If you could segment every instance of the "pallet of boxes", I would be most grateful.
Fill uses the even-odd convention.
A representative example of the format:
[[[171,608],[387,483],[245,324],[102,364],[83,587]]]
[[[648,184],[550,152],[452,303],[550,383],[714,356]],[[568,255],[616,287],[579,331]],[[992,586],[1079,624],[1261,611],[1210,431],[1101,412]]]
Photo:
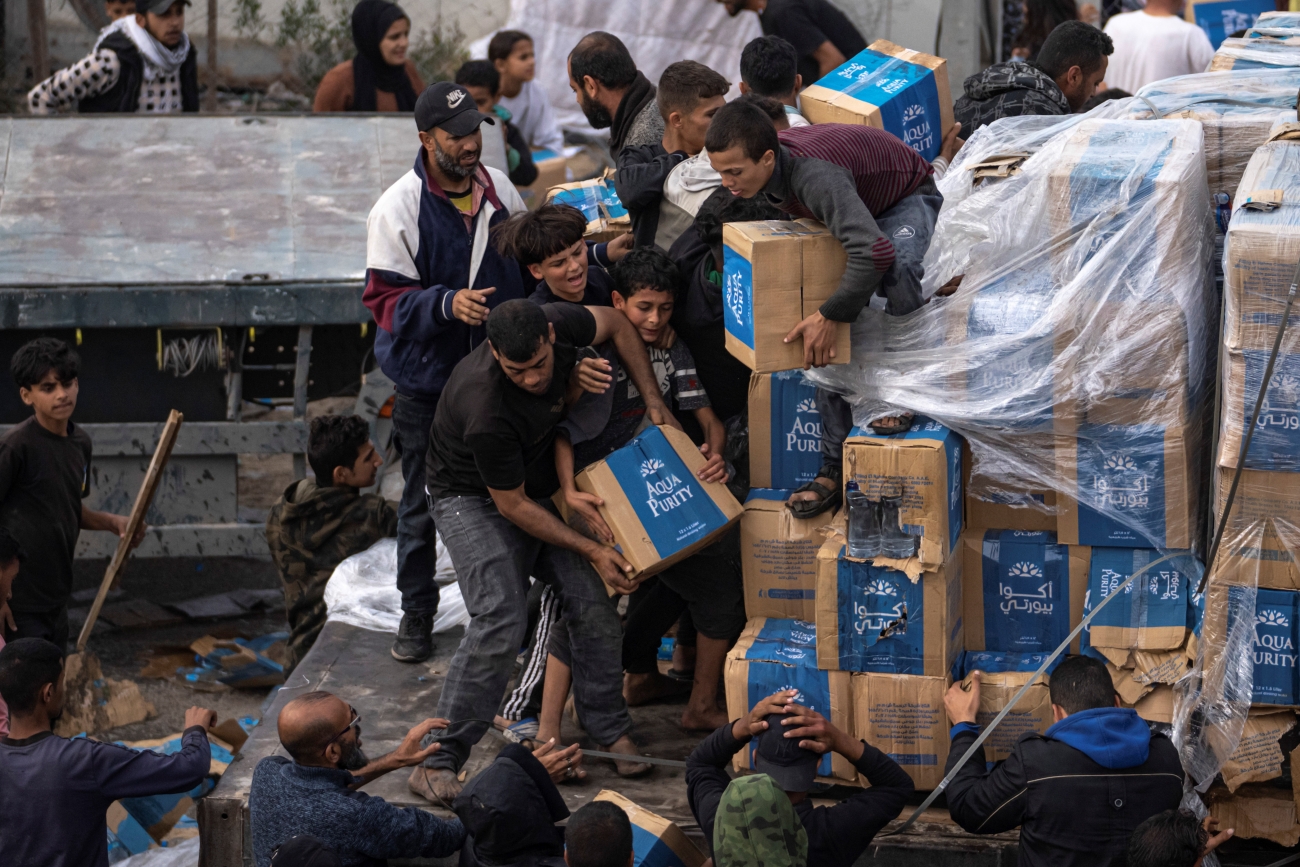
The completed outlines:
[[[1238,749],[1221,770],[1221,780],[1207,794],[1212,813],[1244,837],[1262,837],[1287,846],[1300,842],[1296,764],[1295,708],[1300,705],[1300,670],[1296,665],[1300,608],[1300,568],[1294,558],[1300,544],[1300,334],[1293,318],[1285,333],[1245,461],[1240,483],[1205,597],[1206,652],[1220,646],[1236,619],[1245,618],[1252,623],[1250,643],[1251,706]],[[1213,474],[1213,502],[1216,521],[1222,514],[1241,452],[1243,436],[1255,404],[1300,250],[1300,124],[1280,124],[1250,160],[1238,191],[1226,243],[1224,322],[1220,352],[1220,430]]]

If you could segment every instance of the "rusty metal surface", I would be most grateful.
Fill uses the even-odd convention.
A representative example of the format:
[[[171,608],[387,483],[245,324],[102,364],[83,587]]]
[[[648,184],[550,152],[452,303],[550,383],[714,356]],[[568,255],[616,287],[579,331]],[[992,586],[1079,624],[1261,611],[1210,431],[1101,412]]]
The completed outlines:
[[[165,117],[85,115],[53,118],[0,117],[0,289],[10,290],[0,308],[5,326],[18,326],[26,305],[44,306],[39,296],[11,294],[21,288],[65,291],[80,288],[80,305],[98,305],[97,319],[105,316],[111,303],[87,290],[103,287],[117,294],[129,288],[189,287],[186,312],[166,322],[202,320],[203,293],[235,295],[282,290],[282,284],[343,282],[354,293],[364,275],[366,215],[380,194],[412,166],[419,144],[410,116],[205,116]],[[118,325],[141,325],[158,298],[145,305],[128,305],[118,310]],[[244,298],[245,316],[257,316],[256,305]],[[241,303],[238,297],[216,301],[227,308]]]

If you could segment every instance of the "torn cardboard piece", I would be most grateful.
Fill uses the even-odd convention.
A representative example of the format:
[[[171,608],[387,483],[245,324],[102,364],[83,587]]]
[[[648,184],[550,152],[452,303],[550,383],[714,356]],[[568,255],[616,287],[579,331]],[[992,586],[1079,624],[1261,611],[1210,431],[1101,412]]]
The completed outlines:
[[[288,637],[288,633],[272,633],[252,640],[240,638],[225,640],[208,635],[195,641],[190,647],[199,658],[200,667],[216,673],[213,679],[224,685],[239,688],[259,688],[283,683],[285,674],[283,664],[285,643]]]
[[[70,654],[65,660],[65,711],[55,725],[55,734],[66,738],[82,733],[90,734],[147,719],[156,714],[154,706],[143,697],[137,684],[132,681],[104,678],[98,658],[88,652]]]
[[[1211,816],[1218,820],[1220,828],[1235,828],[1235,837],[1248,839],[1255,838],[1266,839],[1286,847],[1295,846],[1300,840],[1300,825],[1297,821],[1296,803],[1293,796],[1268,786],[1256,785],[1245,785],[1233,794],[1225,788],[1215,786],[1210,789],[1206,798]]]
[[[642,807],[616,792],[607,789],[599,792],[593,800],[613,802],[625,812],[632,826],[634,863],[640,867],[701,867],[706,860],[705,856],[676,824]]]
[[[1221,769],[1222,778],[1230,792],[1236,792],[1241,785],[1253,782],[1263,782],[1281,777],[1284,756],[1279,744],[1280,738],[1295,725],[1296,717],[1293,711],[1271,711],[1259,712],[1252,709],[1245,724],[1238,747]]]

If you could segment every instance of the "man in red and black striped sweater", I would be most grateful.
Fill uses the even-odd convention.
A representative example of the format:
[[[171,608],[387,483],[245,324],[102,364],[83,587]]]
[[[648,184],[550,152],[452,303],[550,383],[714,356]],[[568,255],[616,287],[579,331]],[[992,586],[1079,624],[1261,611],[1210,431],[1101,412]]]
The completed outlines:
[[[714,117],[705,143],[711,162],[732,194],[747,198],[761,194],[791,218],[812,217],[824,223],[847,252],[847,265],[836,293],[792,331],[787,339],[804,339],[804,368],[826,366],[834,354],[835,323],[855,321],[874,296],[880,296],[887,314],[902,316],[922,306],[922,264],[942,203],[929,163],[894,135],[872,127],[835,124],[819,124],[778,132],[760,108],[741,99],[722,108]],[[818,403],[822,418],[822,467],[816,481],[800,488],[791,501],[791,509],[802,518],[818,514],[838,505],[842,445],[853,423],[849,407],[842,397],[818,388]],[[905,430],[910,419],[902,415],[889,421]]]

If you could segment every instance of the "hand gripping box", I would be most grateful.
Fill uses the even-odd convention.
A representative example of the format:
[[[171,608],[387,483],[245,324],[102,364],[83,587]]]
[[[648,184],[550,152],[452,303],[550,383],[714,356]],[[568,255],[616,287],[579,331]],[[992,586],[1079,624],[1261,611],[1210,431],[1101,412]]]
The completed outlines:
[[[988,651],[967,651],[962,657],[961,672],[963,688],[970,689],[973,672],[981,673],[980,703],[976,719],[978,725],[986,728],[1026,684],[1033,682],[1026,693],[990,735],[984,743],[986,762],[991,763],[1006,759],[1022,735],[1034,732],[1043,733],[1053,722],[1047,674],[1034,678],[1035,673],[1047,658],[1048,653],[1034,654],[1000,653]],[[1048,675],[1054,666],[1048,668]]]
[[[616,805],[626,813],[632,826],[633,844],[633,862],[636,867],[701,867],[706,859],[696,846],[676,824],[644,808],[612,790],[602,790],[594,797],[593,801],[606,801]]]
[[[755,373],[751,375],[748,394],[750,483],[759,488],[794,489],[815,479],[822,462],[821,449],[822,423],[816,400],[816,387],[804,379],[803,370],[788,370],[771,373]]]
[[[947,561],[949,553],[956,548],[962,528],[962,464],[963,442],[960,436],[946,427],[928,418],[917,416],[908,432],[887,436],[876,434],[869,428],[853,428],[843,447],[843,472],[845,485],[854,481],[870,498],[903,496],[900,520],[904,532],[920,537],[918,556],[924,569],[937,569]]]
[[[989,530],[967,532],[962,538],[964,626],[966,649],[1019,653],[1050,653],[1066,638],[1082,616],[1088,576],[1090,548],[1061,545],[1054,534],[1043,532]],[[1079,653],[1078,638],[1071,645],[1071,652]]]
[[[546,201],[551,204],[572,206],[581,211],[588,220],[588,227],[585,236],[587,240],[602,242],[612,240],[631,230],[631,218],[619,199],[614,187],[611,172],[604,177],[571,183],[559,184],[549,189]]]
[[[723,483],[704,483],[695,474],[706,461],[687,435],[672,427],[660,426],[649,428],[603,460],[584,469],[575,477],[578,490],[601,497],[605,501],[599,511],[614,535],[617,547],[639,575],[653,575],[715,541],[741,514],[742,508]]]
[[[1136,578],[1096,615],[1082,635],[1084,646],[1146,650],[1175,650],[1184,646],[1189,628],[1189,599],[1199,583],[1203,569],[1191,552],[1184,552],[1181,556],[1154,567]],[[1085,616],[1107,599],[1136,571],[1169,552],[1144,549],[1092,547],[1088,583],[1083,612]]]
[[[808,519],[796,518],[784,505],[793,491],[755,488],[748,495],[740,523],[740,543],[746,617],[794,618],[811,622],[815,616],[815,598],[818,550],[834,517],[830,512]]]
[[[962,563],[955,555],[941,568],[912,578],[897,569],[848,558],[841,538],[832,535],[818,552],[816,615],[818,665],[823,669],[935,676],[947,676],[963,648]]]
[[[865,673],[851,675],[853,705],[854,735],[887,754],[910,776],[919,790],[933,790],[942,779],[949,752],[949,729],[942,699],[950,681],[947,677]]]
[[[945,59],[907,49],[883,39],[878,40],[815,83],[806,82],[800,98],[803,113],[811,123],[841,123],[877,127],[892,133],[930,162],[939,155],[943,134],[955,122]]]
[[[839,243],[822,224],[810,220],[791,221],[765,221],[725,224],[723,230],[724,251],[723,304],[726,349],[753,370],[762,373],[803,368],[803,341],[784,344],[784,337],[805,318],[811,315],[836,292],[848,258]],[[836,325],[836,355],[831,363],[844,364],[850,360],[849,323]]]
[[[818,670],[816,663],[817,650],[814,624],[805,621],[759,617],[751,619],[726,658],[724,680],[728,715],[733,720],[747,715],[760,700],[781,690],[797,689],[796,702],[820,713],[844,732],[853,732],[851,687],[848,672]],[[827,753],[818,768],[818,776],[839,781],[857,781],[857,769],[842,755]],[[752,744],[735,756],[733,766],[738,773],[752,769]]]

